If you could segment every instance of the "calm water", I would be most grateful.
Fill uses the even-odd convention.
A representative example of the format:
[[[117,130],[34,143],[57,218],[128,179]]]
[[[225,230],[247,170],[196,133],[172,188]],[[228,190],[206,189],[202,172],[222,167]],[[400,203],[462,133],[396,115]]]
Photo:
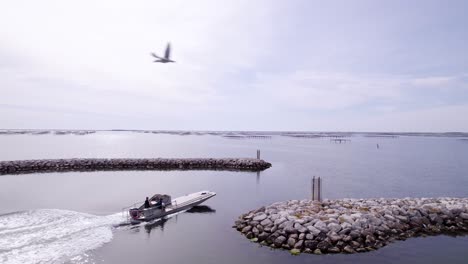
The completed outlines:
[[[239,214],[276,201],[310,198],[310,180],[312,176],[324,177],[324,198],[409,197],[426,197],[447,196],[468,197],[468,142],[449,137],[425,137],[403,136],[396,138],[350,137],[350,142],[339,144],[331,142],[328,138],[309,139],[274,136],[269,139],[230,139],[217,136],[186,136],[124,132],[100,132],[83,136],[65,135],[0,135],[0,160],[57,158],[184,157],[254,157],[257,149],[261,149],[262,158],[272,163],[273,167],[259,174],[255,173],[210,171],[131,172],[56,173],[7,176],[0,176],[0,245],[0,262],[21,263],[39,261],[47,262],[96,263],[289,263],[468,263],[468,237],[455,237],[442,236],[411,239],[393,244],[375,252],[351,255],[309,255],[291,256],[287,251],[273,250],[251,243],[231,227]],[[168,193],[175,197],[204,189],[216,191],[218,195],[205,203],[206,206],[149,225],[112,227],[121,222],[120,209],[155,193]]]

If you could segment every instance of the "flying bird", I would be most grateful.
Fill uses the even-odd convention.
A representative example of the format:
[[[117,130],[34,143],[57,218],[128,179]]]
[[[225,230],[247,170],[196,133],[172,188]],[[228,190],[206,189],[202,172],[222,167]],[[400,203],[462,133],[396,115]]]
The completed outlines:
[[[155,62],[166,63],[172,62],[176,62],[170,59],[171,47],[169,42],[166,47],[164,57],[161,57],[155,54],[156,53],[152,53],[150,54],[158,60],[153,61]]]

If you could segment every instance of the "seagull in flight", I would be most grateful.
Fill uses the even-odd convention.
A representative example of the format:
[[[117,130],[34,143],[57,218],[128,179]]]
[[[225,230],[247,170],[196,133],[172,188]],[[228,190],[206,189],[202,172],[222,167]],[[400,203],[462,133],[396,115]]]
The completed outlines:
[[[150,54],[158,60],[153,61],[155,62],[166,63],[172,62],[176,62],[170,59],[171,47],[170,43],[168,43],[166,47],[164,57],[161,57],[155,54],[156,53],[152,53]]]

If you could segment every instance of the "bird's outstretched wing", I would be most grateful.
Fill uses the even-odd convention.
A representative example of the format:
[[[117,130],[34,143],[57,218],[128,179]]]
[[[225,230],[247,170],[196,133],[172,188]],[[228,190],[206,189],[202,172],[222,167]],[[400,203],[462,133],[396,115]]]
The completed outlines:
[[[158,59],[162,59],[162,58],[155,54],[156,53],[151,53],[152,56]]]
[[[165,59],[168,59],[169,61],[170,57],[171,47],[170,43],[168,43],[165,51]]]

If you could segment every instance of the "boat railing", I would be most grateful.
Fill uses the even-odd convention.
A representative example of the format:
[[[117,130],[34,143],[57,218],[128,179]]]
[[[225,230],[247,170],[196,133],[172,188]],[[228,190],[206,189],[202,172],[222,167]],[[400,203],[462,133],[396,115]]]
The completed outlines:
[[[140,205],[144,203],[144,201],[142,202],[137,202],[129,206],[122,208],[122,217],[127,218],[128,221],[130,218],[129,210],[132,208],[139,208],[139,204]]]

